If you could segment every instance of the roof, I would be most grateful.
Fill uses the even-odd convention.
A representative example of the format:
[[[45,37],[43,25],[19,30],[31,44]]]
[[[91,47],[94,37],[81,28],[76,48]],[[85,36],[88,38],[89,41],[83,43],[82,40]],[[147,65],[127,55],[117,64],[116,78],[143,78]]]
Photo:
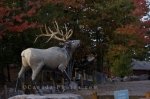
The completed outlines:
[[[146,61],[141,61],[133,59],[132,58],[132,63],[131,63],[133,71],[134,70],[150,70],[150,62]]]

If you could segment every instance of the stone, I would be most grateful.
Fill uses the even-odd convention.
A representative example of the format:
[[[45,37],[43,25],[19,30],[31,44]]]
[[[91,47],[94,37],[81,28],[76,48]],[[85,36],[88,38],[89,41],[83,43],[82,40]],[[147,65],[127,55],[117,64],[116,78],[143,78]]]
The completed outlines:
[[[78,90],[78,84],[77,83],[72,81],[69,85],[72,90]]]
[[[38,95],[30,94],[32,95],[18,95],[13,97],[7,98],[10,99],[83,99],[83,97],[77,94],[67,93],[63,93],[65,94],[46,94],[42,96]]]
[[[16,89],[10,88],[8,90],[8,97],[12,97],[12,96],[24,94],[25,93],[21,90],[18,90],[16,93],[15,90]]]
[[[96,72],[95,75],[95,79],[98,84],[105,83],[106,81],[106,75],[105,74],[100,72]]]

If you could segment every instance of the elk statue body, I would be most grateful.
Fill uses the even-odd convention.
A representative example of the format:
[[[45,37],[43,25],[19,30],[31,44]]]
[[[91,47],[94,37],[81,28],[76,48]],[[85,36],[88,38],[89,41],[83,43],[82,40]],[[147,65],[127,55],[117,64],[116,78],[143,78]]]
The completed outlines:
[[[21,69],[18,74],[18,77],[16,85],[16,89],[17,89],[18,81],[24,73],[25,73],[26,69],[30,67],[32,70],[32,81],[35,82],[33,81],[37,78],[36,77],[44,66],[45,66],[51,69],[57,69],[57,68],[68,77],[69,81],[70,79],[65,70],[68,64],[70,59],[71,59],[72,55],[75,50],[80,44],[80,40],[71,40],[67,41],[65,40],[69,39],[73,32],[71,29],[68,32],[66,25],[65,27],[66,31],[65,35],[62,31],[60,31],[57,23],[55,20],[55,24],[56,32],[52,31],[49,27],[47,28],[45,24],[45,28],[46,34],[45,34],[41,31],[44,34],[39,35],[35,40],[36,41],[39,37],[46,36],[50,36],[50,38],[47,42],[52,38],[65,42],[64,45],[65,46],[61,48],[59,47],[51,47],[47,49],[42,49],[28,48],[23,51],[22,51],[21,55],[22,59],[22,65]],[[60,36],[57,36],[58,35]],[[63,38],[60,38],[61,37]]]

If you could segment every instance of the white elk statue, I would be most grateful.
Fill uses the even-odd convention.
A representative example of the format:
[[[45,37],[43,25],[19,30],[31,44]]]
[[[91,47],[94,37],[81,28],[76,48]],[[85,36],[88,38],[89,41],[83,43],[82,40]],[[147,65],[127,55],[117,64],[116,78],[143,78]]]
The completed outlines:
[[[29,67],[30,68],[32,69],[32,80],[34,85],[35,85],[34,80],[35,82],[36,77],[42,69],[45,66],[51,69],[57,69],[57,68],[68,77],[69,80],[71,80],[67,74],[66,70],[65,70],[68,64],[70,59],[71,59],[72,55],[76,48],[78,48],[80,44],[80,40],[68,40],[71,36],[73,34],[73,30],[71,29],[68,30],[67,26],[65,24],[65,33],[63,33],[63,31],[59,29],[59,27],[56,21],[54,22],[54,26],[56,30],[54,31],[50,28],[45,25],[45,32],[44,34],[41,30],[42,34],[38,35],[35,41],[40,37],[48,37],[50,38],[46,41],[48,42],[49,40],[53,38],[54,39],[65,42],[64,45],[64,47],[51,47],[47,49],[42,49],[28,48],[22,51],[21,55],[22,59],[22,65],[21,69],[18,74],[18,78],[16,84],[16,88],[17,90],[18,82],[18,81]]]

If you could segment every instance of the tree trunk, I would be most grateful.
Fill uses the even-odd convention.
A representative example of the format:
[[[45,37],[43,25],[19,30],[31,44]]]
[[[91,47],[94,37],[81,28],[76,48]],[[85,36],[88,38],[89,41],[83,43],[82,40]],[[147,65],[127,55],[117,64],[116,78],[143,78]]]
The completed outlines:
[[[11,82],[10,71],[9,65],[7,63],[7,71],[8,81]]]
[[[97,71],[102,72],[103,70],[103,46],[101,45],[103,45],[101,41],[99,40],[103,38],[100,37],[99,31],[98,30],[96,33],[96,47],[97,61],[97,66],[96,67]]]

